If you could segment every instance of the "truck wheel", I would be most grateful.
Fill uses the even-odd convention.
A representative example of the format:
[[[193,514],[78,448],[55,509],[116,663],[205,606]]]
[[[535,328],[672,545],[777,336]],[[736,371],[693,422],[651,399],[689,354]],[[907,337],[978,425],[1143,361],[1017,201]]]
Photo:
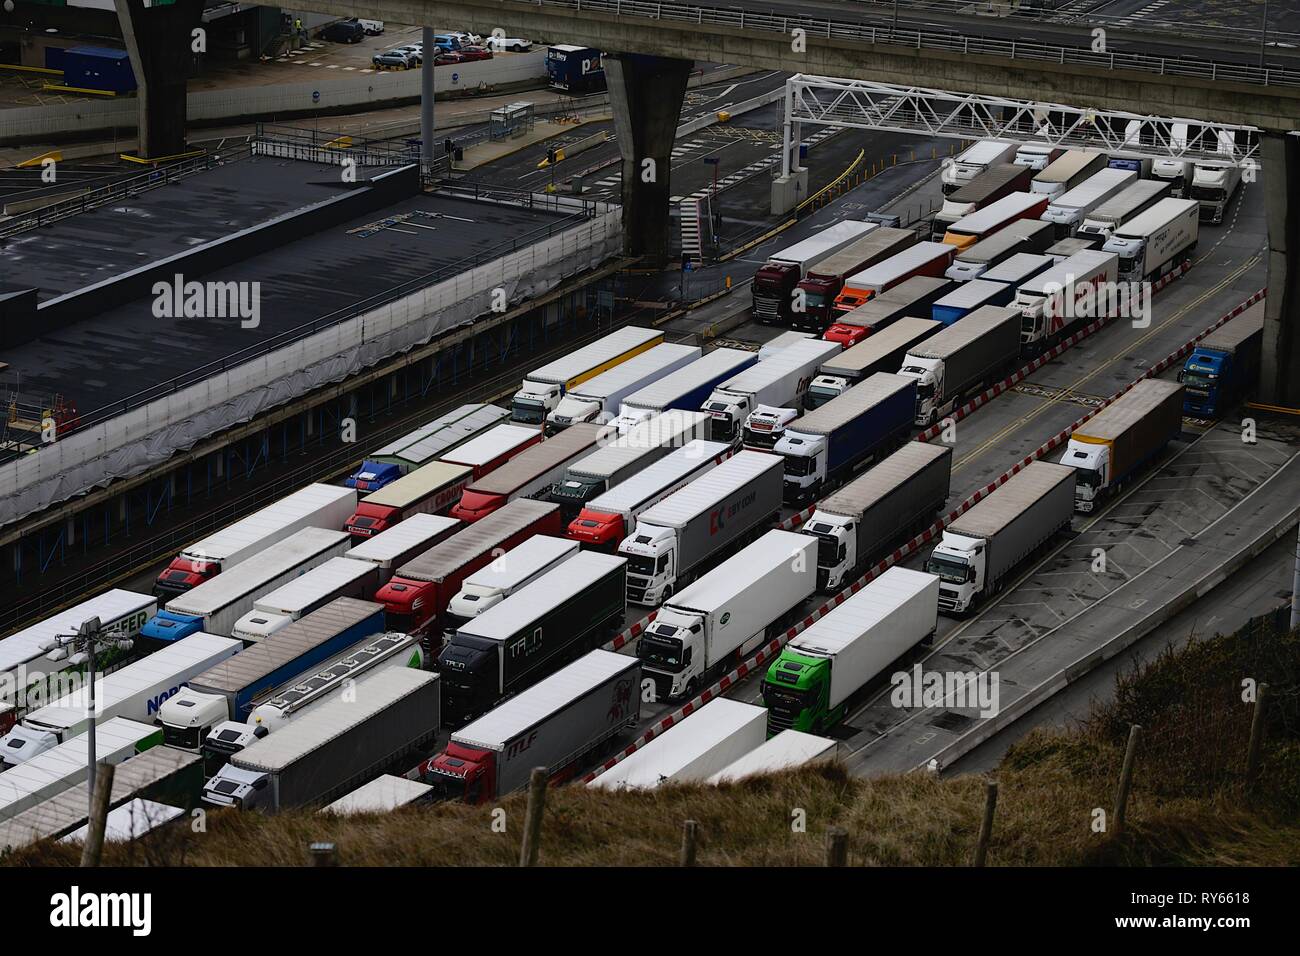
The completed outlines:
[[[688,682],[684,690],[683,699],[687,701],[693,700],[697,694],[698,688],[698,680],[695,678],[691,678]]]
[[[674,592],[674,589],[672,585],[668,585],[663,590],[660,597],[660,605],[664,604],[670,599]]]

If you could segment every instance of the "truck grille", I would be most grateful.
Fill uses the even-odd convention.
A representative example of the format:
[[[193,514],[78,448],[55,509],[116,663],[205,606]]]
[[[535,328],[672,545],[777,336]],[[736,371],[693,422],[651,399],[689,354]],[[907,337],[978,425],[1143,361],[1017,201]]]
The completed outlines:
[[[789,729],[793,726],[794,720],[792,715],[785,715],[769,708],[767,720],[767,733],[769,737],[784,730]]]

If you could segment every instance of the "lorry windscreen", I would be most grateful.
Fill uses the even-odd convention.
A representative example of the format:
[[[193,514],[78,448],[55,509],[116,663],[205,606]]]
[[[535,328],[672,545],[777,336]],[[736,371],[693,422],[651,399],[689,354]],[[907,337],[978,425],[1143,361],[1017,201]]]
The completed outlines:
[[[792,718],[812,703],[811,695],[807,691],[803,691],[776,686],[764,680],[762,687],[763,699],[766,706],[785,718]]]
[[[647,577],[653,576],[654,572],[654,558],[649,556],[633,555],[628,558],[628,573],[635,574]]]
[[[1217,383],[1217,375],[1210,374],[1188,373],[1184,373],[1183,380],[1183,384],[1188,388],[1208,390],[1214,387]]]
[[[829,534],[813,531],[818,540],[818,550],[817,563],[818,567],[829,569],[834,567],[843,559],[845,550],[844,546],[839,544],[834,536]]]
[[[193,751],[199,750],[201,727],[181,728],[163,724],[163,741],[165,745],[175,748]]]
[[[512,417],[514,421],[529,424],[542,424],[547,413],[544,405],[540,400],[515,398],[512,403]]]
[[[1218,186],[1193,185],[1190,190],[1189,197],[1195,199],[1216,202],[1222,201],[1226,196],[1225,188]]]
[[[811,456],[805,456],[785,455],[785,474],[790,476],[801,477],[811,474],[815,470],[816,458]]]
[[[958,584],[965,583],[969,578],[972,570],[968,564],[962,561],[939,555],[932,555],[926,565],[927,572],[938,576],[945,581]]]
[[[640,659],[646,662],[671,671],[679,671],[682,667],[682,652],[680,640],[672,639],[665,640],[655,637],[651,634],[645,634],[638,645],[637,654]]]

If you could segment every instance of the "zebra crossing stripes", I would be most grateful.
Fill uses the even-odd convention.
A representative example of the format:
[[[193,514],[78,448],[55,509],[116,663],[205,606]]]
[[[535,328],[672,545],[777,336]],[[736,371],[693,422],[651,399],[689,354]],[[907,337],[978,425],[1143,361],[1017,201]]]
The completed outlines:
[[[1141,19],[1157,11],[1168,4],[1171,0],[1154,0],[1154,1],[1126,16],[1122,17],[1116,21],[1119,26],[1129,26]]]

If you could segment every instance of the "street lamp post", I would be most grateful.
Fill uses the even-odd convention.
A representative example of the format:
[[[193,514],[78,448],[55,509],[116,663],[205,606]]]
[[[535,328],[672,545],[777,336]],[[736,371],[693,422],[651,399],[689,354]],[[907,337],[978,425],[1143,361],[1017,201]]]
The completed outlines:
[[[102,626],[99,616],[82,621],[75,635],[60,635],[54,640],[57,647],[70,647],[74,653],[83,652],[87,653],[87,673],[88,689],[87,712],[88,783],[89,819],[94,817],[94,799],[97,749],[96,742],[96,692],[95,681],[97,644],[101,638]]]

